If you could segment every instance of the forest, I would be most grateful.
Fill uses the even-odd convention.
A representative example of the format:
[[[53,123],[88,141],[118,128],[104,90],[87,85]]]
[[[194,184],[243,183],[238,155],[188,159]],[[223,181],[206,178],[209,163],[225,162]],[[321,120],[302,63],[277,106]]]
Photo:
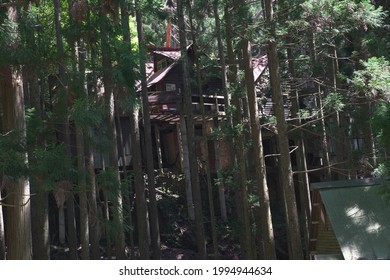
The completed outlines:
[[[5,260],[196,259],[277,259],[310,260],[314,251],[311,244],[315,230],[313,183],[387,177],[390,173],[390,3],[384,0],[25,0],[0,0],[0,259]],[[382,195],[390,202],[390,190]]]

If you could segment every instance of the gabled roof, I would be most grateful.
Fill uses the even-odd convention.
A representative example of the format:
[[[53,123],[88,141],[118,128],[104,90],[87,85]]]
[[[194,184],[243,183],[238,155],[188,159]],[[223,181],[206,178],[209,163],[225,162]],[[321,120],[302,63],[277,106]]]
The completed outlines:
[[[390,259],[390,219],[388,202],[383,197],[383,191],[390,192],[390,186],[382,179],[372,179],[340,181],[317,183],[311,185],[312,189],[319,190],[323,202],[328,216],[344,257],[345,260],[360,259]]]
[[[163,68],[151,75],[147,82],[147,86],[148,88],[161,81],[170,71],[170,70],[176,66],[178,62],[176,60],[175,62],[164,68]]]
[[[174,62],[166,67],[161,69],[158,71],[154,73],[152,73],[148,79],[148,87],[152,86],[157,83],[161,81],[171,70],[173,68],[177,65],[181,56],[181,55],[180,51],[156,51],[153,53],[159,54],[172,59],[174,60]],[[253,67],[254,81],[256,82],[258,79],[263,73],[266,68],[268,63],[268,59],[266,55],[259,57],[257,57],[252,59]],[[191,45],[187,48],[189,49]]]

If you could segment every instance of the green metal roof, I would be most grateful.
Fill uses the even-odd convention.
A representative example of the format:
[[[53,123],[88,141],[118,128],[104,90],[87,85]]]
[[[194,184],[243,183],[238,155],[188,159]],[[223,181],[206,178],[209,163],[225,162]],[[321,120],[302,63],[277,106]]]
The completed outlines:
[[[325,208],[342,251],[345,260],[358,259],[390,259],[390,208],[387,201],[383,198],[383,192],[387,190],[390,194],[390,186],[382,179],[366,179],[362,180],[353,180],[328,182],[312,184],[312,189],[319,189]]]

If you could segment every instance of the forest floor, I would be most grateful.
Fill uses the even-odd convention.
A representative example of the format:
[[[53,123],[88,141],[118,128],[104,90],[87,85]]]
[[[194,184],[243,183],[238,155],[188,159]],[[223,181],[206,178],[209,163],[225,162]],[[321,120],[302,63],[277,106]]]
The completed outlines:
[[[161,247],[161,260],[196,260],[198,259],[196,251],[190,249],[170,247],[163,245]],[[219,255],[218,259],[227,260],[236,260],[240,259],[240,253],[237,249],[230,245],[225,245],[219,246]],[[64,247],[52,246],[51,251],[51,260],[69,260],[69,248]],[[101,260],[106,260],[110,258],[104,253],[107,250],[101,246],[101,253],[102,251]],[[135,259],[139,259],[139,253],[137,248],[135,248]],[[210,254],[208,259],[214,259],[214,255]],[[115,259],[115,257],[111,257],[111,259]],[[80,248],[79,251],[80,254]]]
[[[161,260],[194,260],[198,259],[195,229],[194,223],[188,220],[186,209],[185,193],[183,193],[184,186],[180,185],[184,182],[174,182],[178,178],[172,179],[168,188],[160,191],[158,197],[158,203],[161,245]],[[230,217],[229,222],[223,222],[217,219],[218,251],[218,255],[216,259],[225,260],[238,260],[242,258],[241,254],[239,237],[240,227],[235,217]],[[273,216],[274,222],[274,229],[278,259],[285,259],[289,256],[286,251],[286,234],[282,215],[278,214]],[[211,235],[211,222],[205,218],[204,228],[207,240],[207,245],[208,259],[215,259]],[[51,259],[69,259],[69,248],[62,246],[52,246],[51,255]],[[105,238],[103,235],[100,244],[100,259],[113,259],[115,255],[113,244],[109,255]],[[127,247],[128,259],[139,259],[139,252],[137,246],[137,232],[133,231],[134,242],[127,240],[127,244],[136,243],[134,248]],[[210,216],[208,210],[204,207],[204,217]],[[133,222],[137,219],[134,212]],[[81,249],[79,248],[79,256]]]

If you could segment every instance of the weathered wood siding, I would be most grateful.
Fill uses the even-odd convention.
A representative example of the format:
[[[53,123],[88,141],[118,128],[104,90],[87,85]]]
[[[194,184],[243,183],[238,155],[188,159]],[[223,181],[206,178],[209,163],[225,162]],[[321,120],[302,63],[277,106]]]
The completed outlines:
[[[309,250],[311,255],[316,254],[341,254],[341,250],[332,227],[332,226],[321,199],[320,193],[318,190],[314,190],[312,194],[312,218],[310,232],[310,237]]]

